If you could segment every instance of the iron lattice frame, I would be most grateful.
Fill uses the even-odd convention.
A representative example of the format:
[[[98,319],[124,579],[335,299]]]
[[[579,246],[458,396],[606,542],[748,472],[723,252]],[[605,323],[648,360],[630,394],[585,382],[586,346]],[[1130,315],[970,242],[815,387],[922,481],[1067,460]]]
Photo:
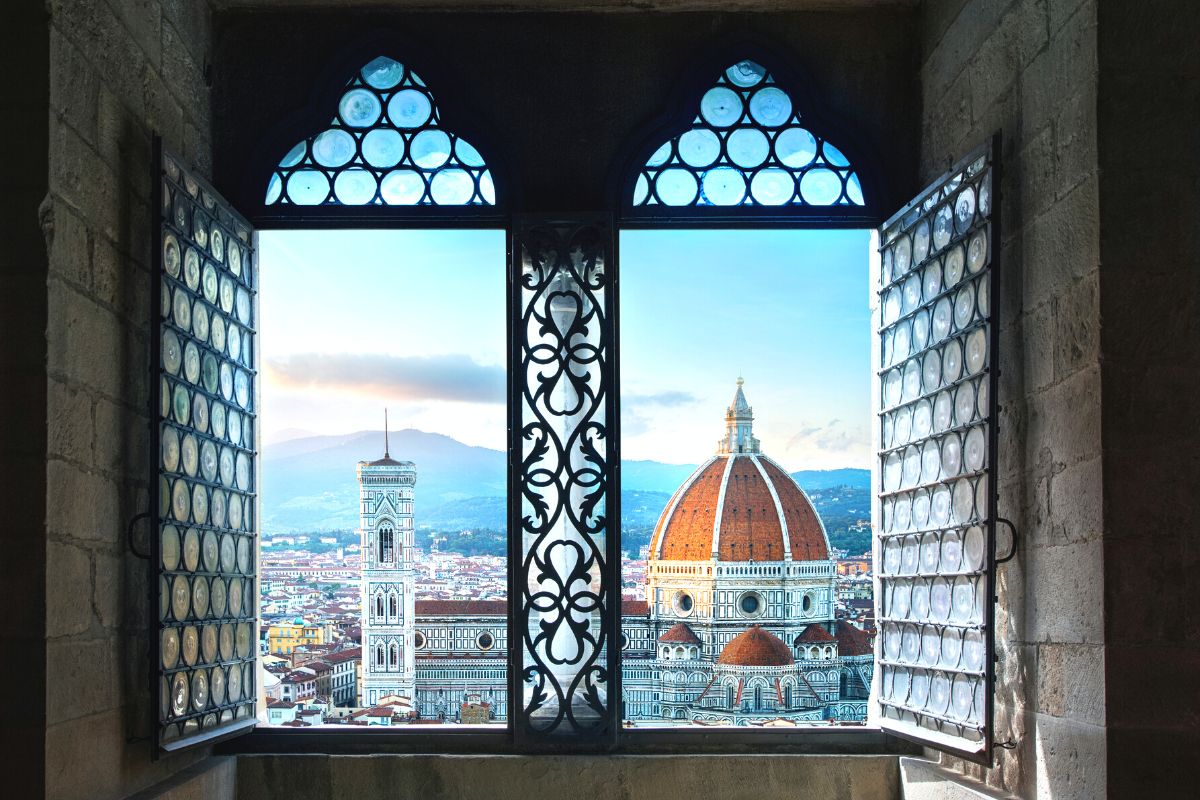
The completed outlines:
[[[150,285],[151,309],[150,417],[151,423],[150,555],[154,578],[149,583],[150,622],[150,687],[157,713],[155,754],[236,736],[256,724],[258,614],[257,553],[257,352],[256,251],[253,227],[156,136],[153,145],[152,230],[157,231]],[[197,464],[189,471],[185,452],[168,455],[181,435],[197,443]],[[203,495],[205,513],[200,515],[194,500],[183,514],[172,503],[180,486],[193,498]],[[186,376],[188,349],[197,353],[196,376]],[[219,611],[211,599],[219,590],[226,598],[228,614]],[[175,707],[181,679],[186,680],[184,712]],[[188,542],[195,536],[196,564],[188,568]],[[196,706],[200,682],[208,697],[202,708]],[[197,652],[187,658],[187,638],[195,638]],[[240,430],[223,436],[215,424],[219,414],[227,431]],[[205,448],[212,447],[213,465],[205,469]],[[217,675],[224,685],[225,702],[218,701]],[[188,598],[175,597],[178,585],[187,585]],[[245,333],[246,341],[234,348],[233,337]],[[236,521],[229,511],[237,503],[242,510]],[[204,424],[198,423],[195,410],[204,408]],[[227,510],[217,516],[218,495]],[[240,269],[233,268],[235,247]],[[225,334],[217,339],[218,320]],[[234,550],[227,559],[226,543]],[[186,410],[177,402],[186,397]],[[236,671],[238,692],[233,696]]]
[[[521,217],[514,221],[510,251],[509,487],[510,573],[510,713],[516,745],[532,750],[566,738],[610,745],[615,743],[620,720],[620,634],[619,526],[611,524],[620,517],[617,469],[619,433],[616,309],[616,250],[613,225],[604,218]]]
[[[997,468],[998,452],[999,328],[993,311],[999,302],[1000,138],[998,133],[953,166],[880,227],[881,283],[878,293],[883,310],[891,294],[898,299],[917,282],[917,302],[889,320],[881,309],[879,382],[879,473],[883,482],[889,459],[899,465],[906,454],[934,446],[939,454],[939,473],[930,480],[922,473],[916,485],[877,486],[881,524],[875,535],[876,670],[882,728],[893,734],[990,767],[995,745],[994,723],[996,587]],[[887,375],[902,376],[909,363],[922,370],[926,357],[944,346],[962,346],[962,359],[969,359],[968,341],[974,336],[985,344],[982,367],[949,380],[940,372],[935,386],[926,386],[929,377],[920,373],[917,395],[887,402]],[[956,518],[953,505],[947,524],[928,523],[914,528],[898,527],[895,508],[918,495],[972,481],[972,512],[968,519]],[[944,581],[952,603],[958,605],[952,590],[963,580],[975,582],[973,593],[977,623],[956,619],[953,605],[943,621],[917,617],[911,599],[918,583]],[[953,693],[942,713],[927,711],[931,697],[917,710],[912,675],[925,672],[929,693],[937,673],[951,674],[948,691],[956,691],[959,675],[972,684],[972,707],[978,715],[977,726],[966,725],[970,718],[952,719]],[[928,434],[897,441],[896,415],[926,402],[933,403],[940,394],[953,398],[954,422],[938,431],[936,421]],[[969,632],[978,632],[983,652],[977,669],[962,668],[966,655],[947,668],[938,657],[931,666],[924,657],[924,636],[936,631],[941,654],[947,632],[965,642]],[[924,319],[933,324],[939,303],[952,308],[946,333],[939,338],[931,326],[929,340],[900,357],[882,345],[904,325],[911,330]],[[981,430],[985,451],[980,468],[946,475],[945,442],[960,442],[963,468],[971,432]],[[938,566],[889,569],[886,560],[890,544],[896,553],[915,541],[919,560],[929,542],[936,542]],[[915,242],[921,228],[930,233],[927,253],[904,269],[894,269],[896,251]],[[904,637],[915,630],[920,638],[917,660],[889,655],[888,638],[896,634],[896,651],[902,651]],[[983,531],[981,563],[968,569],[965,541],[972,527]],[[964,554],[955,569],[943,568],[947,537],[958,536]],[[971,420],[959,420],[958,397],[969,389],[976,405]],[[969,268],[971,246],[985,242],[986,260],[977,270]],[[949,260],[958,249],[966,260],[958,280],[950,280]],[[905,698],[894,698],[899,674],[906,675]],[[950,225],[946,241],[938,244],[935,231],[940,224]],[[970,301],[961,324],[959,302],[969,291]],[[906,586],[908,599],[899,603],[892,593]],[[986,388],[987,404],[978,403],[979,389]],[[980,733],[976,741],[965,734],[972,727]],[[925,279],[932,272],[938,276],[939,286]],[[963,219],[958,214],[969,200],[970,208]],[[889,502],[893,508],[890,519],[883,514]],[[946,494],[958,506],[958,493]]]

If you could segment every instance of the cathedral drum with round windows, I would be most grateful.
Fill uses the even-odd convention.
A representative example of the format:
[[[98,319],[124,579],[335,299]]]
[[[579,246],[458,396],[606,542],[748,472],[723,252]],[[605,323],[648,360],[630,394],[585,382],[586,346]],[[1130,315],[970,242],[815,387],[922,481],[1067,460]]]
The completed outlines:
[[[865,690],[850,705],[828,678],[828,664],[844,656],[855,661],[837,665],[869,674],[869,635],[834,616],[834,607],[824,599],[835,596],[835,568],[823,523],[804,491],[782,466],[762,452],[753,432],[753,413],[739,380],[715,454],[698,468],[674,491],[653,532],[647,566],[648,632],[653,640],[654,669],[629,667],[623,678],[623,690],[633,699],[669,692],[674,699],[658,716],[650,705],[633,701],[631,718],[750,724],[751,717],[805,720],[866,718]],[[810,641],[819,639],[820,673],[810,655]],[[640,622],[626,616],[626,630],[635,630]],[[706,687],[719,684],[731,691],[716,691]]]

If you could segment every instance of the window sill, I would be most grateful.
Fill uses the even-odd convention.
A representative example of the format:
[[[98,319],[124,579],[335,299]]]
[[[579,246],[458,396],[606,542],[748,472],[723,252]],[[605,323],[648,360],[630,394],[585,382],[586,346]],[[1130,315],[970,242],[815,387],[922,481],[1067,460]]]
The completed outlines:
[[[350,730],[258,728],[248,734],[220,744],[215,751],[224,754],[295,754],[359,755],[378,754],[513,755],[557,754],[662,755],[761,755],[765,754],[850,755],[919,755],[922,748],[873,728],[826,728],[804,731],[705,729],[622,730],[620,744],[605,746],[578,740],[563,740],[543,749],[533,750],[515,745],[508,731],[466,727],[433,731],[428,727],[391,728],[380,726]]]

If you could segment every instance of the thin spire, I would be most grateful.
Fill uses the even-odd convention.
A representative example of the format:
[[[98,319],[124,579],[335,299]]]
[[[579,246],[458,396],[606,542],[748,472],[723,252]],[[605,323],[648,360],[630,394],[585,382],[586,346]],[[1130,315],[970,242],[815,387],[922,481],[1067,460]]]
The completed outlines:
[[[388,411],[385,406],[385,451],[384,458],[390,458],[389,436],[388,427]]]

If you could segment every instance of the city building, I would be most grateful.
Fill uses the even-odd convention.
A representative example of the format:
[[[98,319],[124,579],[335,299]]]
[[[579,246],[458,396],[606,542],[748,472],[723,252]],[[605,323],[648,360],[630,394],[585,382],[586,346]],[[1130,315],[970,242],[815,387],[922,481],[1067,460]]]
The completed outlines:
[[[356,465],[360,492],[361,600],[361,639],[363,659],[362,702],[373,705],[390,695],[411,698],[415,696],[415,668],[413,650],[414,579],[412,565],[413,535],[413,494],[417,470],[412,462],[395,460],[390,457],[385,423],[384,458]]]
[[[871,636],[836,613],[836,570],[823,524],[805,493],[780,465],[761,452],[753,431],[753,414],[739,380],[716,453],[683,482],[664,509],[651,539],[646,570],[646,601],[624,600],[622,610],[622,661],[625,720],[646,724],[763,724],[773,722],[865,721],[872,673]],[[504,720],[508,710],[506,601],[415,600],[411,563],[404,574],[379,569],[378,560],[365,558],[364,587],[370,578],[375,607],[363,605],[363,637],[378,636],[379,600],[393,590],[410,592],[396,601],[411,610],[415,656],[414,693],[414,709],[421,718],[460,721]],[[373,705],[384,695],[372,696],[368,677],[366,702]],[[381,523],[364,514],[364,531]],[[378,547],[364,542],[364,554],[378,552]]]
[[[326,631],[323,625],[306,623],[303,618],[298,617],[290,622],[282,623],[269,626],[267,633],[267,642],[268,652],[277,655],[284,655],[291,654],[296,647],[325,644],[326,638]]]

